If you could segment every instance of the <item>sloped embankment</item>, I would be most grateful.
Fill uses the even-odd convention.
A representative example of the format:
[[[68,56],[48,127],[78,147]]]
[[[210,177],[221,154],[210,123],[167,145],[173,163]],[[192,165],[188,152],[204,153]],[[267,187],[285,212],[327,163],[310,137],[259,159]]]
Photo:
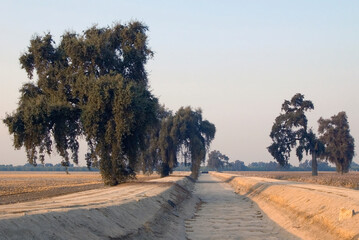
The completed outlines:
[[[211,172],[212,175],[232,185],[236,192],[242,195],[249,197],[258,204],[261,209],[271,218],[290,232],[304,239],[359,239],[359,191],[335,187],[301,183],[256,177],[247,177],[223,173]]]
[[[169,215],[173,215],[178,205],[190,197],[194,183],[192,179],[186,176],[173,176],[140,183],[130,183],[111,188],[91,190],[42,200],[0,206],[0,239],[115,239],[130,239],[135,237],[148,238],[154,237],[158,234],[165,235],[164,229],[159,229],[155,222],[165,222]]]

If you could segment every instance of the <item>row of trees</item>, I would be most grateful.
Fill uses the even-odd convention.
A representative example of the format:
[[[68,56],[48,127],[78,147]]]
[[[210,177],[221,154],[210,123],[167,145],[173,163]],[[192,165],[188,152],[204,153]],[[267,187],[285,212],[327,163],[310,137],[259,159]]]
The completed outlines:
[[[226,171],[307,171],[311,170],[312,163],[311,160],[307,160],[300,162],[299,166],[294,166],[290,164],[284,165],[286,166],[281,166],[278,162],[274,161],[266,162],[253,162],[247,165],[243,161],[237,160],[233,162],[228,162],[228,165],[223,162],[216,167],[208,163],[206,167],[207,170]],[[325,161],[318,161],[318,170],[323,171],[334,171],[337,169],[331,166]],[[354,162],[351,163],[350,169],[354,171],[359,171],[359,165]]]
[[[66,32],[61,36],[60,43],[56,45],[50,33],[32,38],[27,50],[20,58],[21,67],[26,71],[30,80],[37,76],[37,81],[25,83],[20,90],[21,95],[17,110],[3,120],[14,137],[14,145],[16,149],[25,148],[29,164],[37,165],[37,161],[44,162],[45,154],[51,154],[54,148],[62,158],[62,165],[66,167],[70,165],[70,158],[76,165],[78,162],[79,138],[84,138],[88,146],[88,152],[85,157],[88,167],[98,167],[106,184],[115,185],[135,176],[135,170],[140,164],[145,171],[159,170],[162,176],[168,175],[177,164],[177,155],[182,155],[191,161],[193,175],[197,177],[200,164],[204,160],[206,151],[215,135],[215,126],[202,118],[201,110],[193,110],[189,107],[181,108],[174,114],[160,106],[157,99],[149,89],[145,64],[154,55],[147,45],[147,26],[135,21],[124,25],[120,24],[104,28],[92,27],[80,34],[73,32]]]
[[[17,166],[9,165],[0,165],[0,171],[64,171],[64,165],[63,167],[61,163],[55,165],[50,163],[40,164],[36,166],[28,163],[22,166],[20,165]],[[69,172],[76,171],[89,171],[88,167],[83,167],[77,166],[73,164],[69,164],[71,165],[67,167],[67,171]],[[97,171],[99,170],[95,168],[91,168],[91,171]]]
[[[318,165],[317,160],[318,158],[327,160],[336,165],[337,172],[344,173],[348,171],[354,155],[354,139],[350,133],[348,120],[345,112],[340,112],[329,119],[320,118],[318,121],[319,125],[318,131],[319,137],[314,133],[312,129],[308,129],[307,122],[306,112],[314,109],[313,103],[308,100],[304,100],[304,95],[298,93],[292,97],[291,101],[285,100],[281,107],[282,112],[275,120],[270,135],[273,142],[268,148],[268,150],[277,162],[283,166],[287,165],[292,150],[295,148],[297,157],[301,162],[304,153],[312,155],[312,176],[318,175]]]
[[[154,168],[159,171],[162,177],[169,175],[178,164],[178,157],[182,158],[184,165],[190,165],[193,177],[197,178],[199,173],[201,163],[205,161],[205,157],[210,144],[214,137],[216,129],[214,125],[208,121],[202,119],[202,113],[200,109],[194,111],[189,107],[184,108],[182,107],[173,115],[170,111],[165,111],[162,107],[161,114],[162,118],[147,134],[143,150],[140,155],[141,170],[144,172],[153,172]]]
[[[247,165],[243,161],[237,160],[233,162],[229,162],[229,158],[224,154],[219,151],[215,150],[210,152],[208,156],[208,160],[206,168],[209,170],[224,171],[306,171],[311,170],[312,162],[311,160],[307,160],[300,162],[298,167],[293,166],[289,163],[283,166],[276,161],[264,162],[253,162]],[[336,169],[329,165],[327,161],[318,161],[318,170],[325,171],[333,171]],[[357,164],[353,162],[350,169],[357,170]]]

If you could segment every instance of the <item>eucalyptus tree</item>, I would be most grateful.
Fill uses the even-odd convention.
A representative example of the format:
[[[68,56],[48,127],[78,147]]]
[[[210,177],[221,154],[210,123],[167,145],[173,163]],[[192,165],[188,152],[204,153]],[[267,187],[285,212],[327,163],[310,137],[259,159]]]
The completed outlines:
[[[282,166],[287,165],[292,149],[296,147],[296,154],[300,162],[303,158],[303,153],[310,154],[312,155],[312,175],[314,176],[318,175],[317,168],[317,157],[321,155],[324,150],[324,146],[321,142],[311,130],[308,130],[307,124],[308,120],[305,114],[306,111],[314,109],[314,106],[312,102],[308,100],[304,100],[304,95],[299,93],[294,95],[290,101],[285,100],[281,107],[282,113],[276,118],[271,131],[270,136],[273,142],[268,148],[268,150],[277,162]]]
[[[111,27],[100,28],[94,26],[86,30],[81,34],[73,32],[66,32],[61,36],[60,43],[56,45],[50,33],[40,36],[36,36],[30,41],[30,45],[27,50],[20,58],[21,67],[26,71],[30,80],[37,79],[23,85],[20,91],[20,99],[17,110],[5,118],[4,122],[8,127],[9,131],[14,137],[14,145],[16,149],[25,148],[29,162],[35,165],[38,159],[43,163],[45,154],[52,154],[53,143],[57,151],[63,159],[62,164],[67,166],[71,157],[74,163],[78,163],[79,137],[84,137],[87,142],[89,151],[86,155],[87,166],[99,166],[103,179],[106,184],[114,185],[127,179],[135,174],[133,170],[137,162],[137,157],[140,147],[144,141],[145,131],[157,121],[156,112],[158,101],[149,91],[145,63],[154,55],[147,45],[147,26],[135,21],[124,25],[116,24]]]
[[[208,155],[208,165],[206,165],[210,168],[218,170],[217,171],[222,168],[226,165],[228,165],[229,158],[224,154],[217,150],[212,150]]]
[[[172,117],[172,115],[163,120],[159,140],[159,144],[161,155],[161,166],[160,171],[162,176],[167,176],[178,163],[177,158],[178,154],[181,154],[185,160],[186,165],[188,160],[190,160],[191,166],[192,176],[197,178],[199,173],[200,165],[205,159],[206,154],[211,142],[214,138],[216,130],[214,124],[202,119],[202,111],[199,109],[193,111],[190,106],[185,108],[181,107]]]
[[[321,118],[318,120],[319,126],[318,132],[321,134],[320,139],[325,145],[325,152],[322,157],[326,159],[330,162],[335,164],[337,172],[344,173],[348,172],[352,161],[354,156],[354,146],[355,148],[354,139],[350,133],[349,124],[347,118],[346,112],[339,112],[338,114],[333,116],[329,119],[325,119]]]
[[[142,146],[141,151],[139,158],[139,163],[137,169],[142,171],[144,173],[148,173],[152,174],[156,170],[161,172],[161,154],[159,144],[160,135],[162,126],[168,118],[172,117],[172,113],[170,110],[166,109],[164,105],[159,105],[156,115],[157,120],[155,124],[150,128],[148,130],[145,135],[144,142]]]

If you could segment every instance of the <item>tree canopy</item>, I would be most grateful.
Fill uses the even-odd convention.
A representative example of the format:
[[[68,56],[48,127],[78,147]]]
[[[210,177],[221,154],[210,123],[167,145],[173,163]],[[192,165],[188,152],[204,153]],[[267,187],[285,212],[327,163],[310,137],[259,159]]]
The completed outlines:
[[[210,152],[208,156],[208,166],[209,168],[218,170],[225,166],[226,165],[228,165],[229,158],[224,154],[217,150],[214,150]]]
[[[345,112],[339,112],[338,114],[333,116],[329,119],[325,119],[321,118],[318,120],[319,126],[318,130],[321,135],[320,139],[325,145],[325,152],[322,157],[326,159],[330,162],[335,164],[337,172],[344,173],[348,172],[354,156],[354,138],[351,136],[347,116]]]
[[[168,175],[177,164],[177,156],[182,156],[185,160],[190,159],[193,176],[198,176],[199,167],[215,134],[215,126],[207,120],[203,120],[201,110],[193,110],[189,107],[179,109],[174,115],[159,104],[157,98],[153,96],[149,89],[145,64],[154,55],[147,45],[147,26],[135,21],[127,24],[116,24],[110,27],[100,28],[93,26],[82,33],[66,32],[61,36],[59,44],[55,43],[51,34],[47,33],[42,36],[34,36],[27,50],[20,58],[21,67],[26,71],[30,82],[25,83],[20,91],[21,95],[17,110],[3,120],[14,137],[14,146],[18,149],[25,147],[29,164],[36,165],[38,160],[44,162],[45,154],[50,155],[55,148],[62,158],[62,166],[70,166],[70,158],[78,164],[79,138],[84,138],[89,146],[85,157],[88,167],[94,166],[98,167],[106,184],[115,185],[135,176],[135,170],[140,169],[147,173],[156,169],[164,176]]]
[[[325,150],[323,145],[312,131],[308,129],[307,124],[308,120],[305,114],[306,111],[314,109],[314,106],[312,102],[308,100],[304,100],[304,95],[297,93],[292,97],[291,101],[285,100],[281,107],[282,113],[276,118],[271,131],[270,136],[273,142],[268,148],[268,150],[277,162],[283,166],[287,164],[291,153],[292,149],[296,147],[296,154],[300,162],[302,160],[304,152],[312,155],[312,174],[317,176],[317,157]]]
[[[157,120],[155,124],[150,128],[148,130],[145,135],[145,139],[142,151],[141,152],[139,162],[138,169],[145,173],[152,173],[155,171],[162,172],[162,168],[161,164],[162,162],[161,153],[161,149],[159,145],[160,136],[162,127],[164,126],[173,115],[172,112],[165,108],[165,106],[160,105],[157,111]],[[171,146],[166,146],[169,147]]]
[[[162,176],[167,176],[178,163],[177,157],[179,153],[184,158],[185,164],[190,160],[192,174],[195,178],[198,176],[201,162],[204,162],[208,148],[215,135],[216,130],[214,124],[202,119],[202,111],[198,109],[194,111],[189,107],[181,107],[175,114],[168,117],[163,120],[159,136],[159,147],[161,155],[161,164],[160,171]]]
[[[90,151],[86,154],[87,166],[98,165],[105,183],[114,185],[134,175],[134,170],[140,147],[144,141],[145,131],[158,120],[156,116],[158,102],[148,89],[147,76],[144,66],[153,53],[147,46],[147,26],[135,21],[124,25],[116,24],[111,27],[99,28],[95,26],[88,29],[81,34],[73,32],[65,32],[62,36],[60,42],[57,46],[50,33],[40,36],[36,36],[30,41],[30,45],[27,50],[20,58],[21,66],[27,73],[30,80],[37,76],[35,81],[24,84],[20,91],[21,95],[17,110],[4,119],[4,123],[8,126],[10,134],[14,134],[14,148],[25,148],[29,162],[36,165],[38,159],[43,163],[45,153],[51,154],[53,145],[63,160],[63,165],[68,167],[70,156],[78,164],[79,137],[85,137]]]

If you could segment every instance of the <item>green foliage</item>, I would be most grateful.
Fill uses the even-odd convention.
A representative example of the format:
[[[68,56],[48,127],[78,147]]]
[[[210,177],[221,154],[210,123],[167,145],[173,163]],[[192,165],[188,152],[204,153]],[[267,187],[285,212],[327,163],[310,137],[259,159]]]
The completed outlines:
[[[172,112],[168,110],[163,106],[159,105],[157,112],[156,118],[157,120],[153,126],[146,132],[144,142],[142,146],[142,150],[139,157],[139,163],[136,170],[142,170],[143,173],[153,173],[153,171],[158,170],[160,173],[161,165],[161,154],[160,150],[159,141],[161,130],[161,126],[172,116]]]
[[[348,120],[345,112],[339,112],[338,114],[333,116],[329,119],[325,119],[321,118],[318,120],[319,126],[318,132],[321,134],[320,139],[325,145],[325,152],[322,157],[328,160],[336,165],[337,172],[345,173],[348,172],[354,156],[354,139],[350,133]]]
[[[282,113],[276,118],[271,131],[270,136],[273,141],[272,145],[268,147],[268,150],[277,161],[282,165],[287,164],[289,159],[292,148],[296,146],[297,141],[301,141],[297,152],[297,156],[302,160],[302,153],[304,149],[303,141],[307,131],[307,119],[304,112],[308,110],[314,109],[313,104],[309,101],[304,101],[304,95],[300,94],[296,94],[290,101],[286,100],[285,101],[282,106]]]
[[[101,160],[99,163],[99,167],[103,176],[108,176],[108,181],[115,181],[114,183],[110,182],[110,184],[114,184],[125,181],[127,177],[133,177],[135,168],[137,163],[137,158],[140,147],[144,141],[144,136],[148,127],[155,123],[155,115],[157,100],[153,98],[149,92],[141,85],[133,81],[127,82],[119,77],[104,77],[99,79],[91,89],[88,99],[88,104],[83,109],[82,119],[83,127],[88,142],[90,146],[91,154],[86,160],[97,163],[97,155]]]
[[[229,163],[229,165],[232,169],[234,171],[243,171],[247,170],[247,167],[244,162],[239,160],[235,160],[235,162],[233,163]]]
[[[247,170],[250,171],[291,171],[289,170],[293,167],[289,164],[283,166],[274,161],[269,161],[271,162],[253,162],[248,165]]]
[[[36,36],[31,40],[27,52],[20,57],[21,65],[31,80],[36,74],[38,78],[35,83],[27,83],[23,85],[18,108],[15,113],[8,115],[3,122],[8,126],[10,134],[14,134],[14,146],[18,149],[24,146],[27,153],[29,163],[36,165],[37,158],[43,163],[45,153],[51,154],[53,142],[57,151],[63,159],[63,166],[68,166],[70,157],[78,164],[79,137],[84,136],[87,141],[89,149],[86,158],[88,167],[94,165],[99,166],[103,178],[106,184],[114,185],[134,176],[134,171],[140,146],[145,142],[144,137],[147,129],[156,122],[157,100],[148,90],[147,77],[144,65],[153,54],[147,46],[146,26],[138,22],[131,22],[126,25],[117,24],[111,27],[101,28],[93,27],[85,31],[82,35],[70,32],[66,32],[61,38],[60,44],[55,45],[50,33],[40,36]]]
[[[314,106],[312,102],[304,99],[304,95],[297,93],[299,94],[294,95],[290,101],[285,100],[282,106],[282,113],[276,118],[271,131],[270,136],[273,142],[268,148],[268,150],[281,166],[287,165],[292,149],[297,146],[296,150],[296,154],[300,161],[302,160],[304,151],[306,154],[310,153],[313,157],[313,175],[317,175],[316,157],[320,155],[324,151],[324,147],[311,130],[307,131],[307,119],[305,113],[306,111],[314,109]]]
[[[300,163],[299,166],[294,168],[294,170],[305,171],[310,171],[312,167],[312,161],[310,160],[305,160]],[[335,168],[329,165],[327,161],[318,161],[318,170],[321,171],[335,171]]]
[[[229,158],[225,155],[220,152],[221,151],[213,150],[215,151],[211,151],[208,156],[208,166],[209,168],[217,170],[217,171],[221,169],[225,166],[228,166],[228,162]]]
[[[167,176],[178,163],[177,156],[179,154],[183,157],[186,165],[189,159],[191,162],[191,169],[193,177],[197,178],[199,173],[201,162],[204,162],[206,153],[209,146],[215,135],[215,126],[207,120],[203,120],[201,110],[194,111],[189,107],[184,108],[182,106],[173,116],[171,115],[164,119],[163,119],[159,136],[159,140],[158,143],[161,155],[160,172],[162,176]]]

